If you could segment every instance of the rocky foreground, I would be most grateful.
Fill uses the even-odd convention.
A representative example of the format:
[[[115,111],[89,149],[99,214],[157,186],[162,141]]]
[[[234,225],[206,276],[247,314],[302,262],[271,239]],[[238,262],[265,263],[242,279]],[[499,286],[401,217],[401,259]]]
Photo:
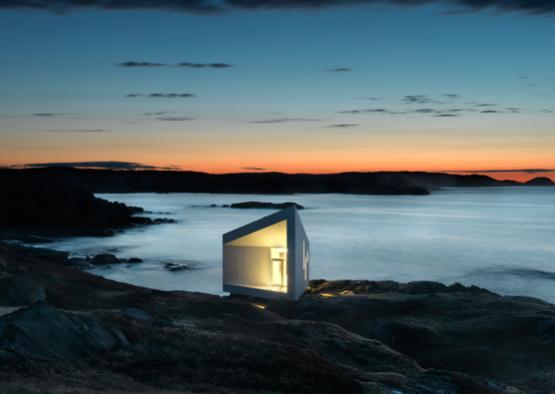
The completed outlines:
[[[358,281],[312,281],[310,288],[298,302],[226,298],[197,293],[156,291],[103,279],[27,253],[24,248],[13,249],[9,244],[0,244],[0,392],[36,393],[73,392],[79,393],[184,392],[246,393],[254,392],[325,393],[551,393],[555,388],[555,306],[537,299],[522,297],[504,297],[479,288],[426,282],[409,283]]]

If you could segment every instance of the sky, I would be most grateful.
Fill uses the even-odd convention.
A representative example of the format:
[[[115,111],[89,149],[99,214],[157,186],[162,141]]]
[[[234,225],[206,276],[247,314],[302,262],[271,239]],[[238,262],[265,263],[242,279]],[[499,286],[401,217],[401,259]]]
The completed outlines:
[[[481,172],[499,178],[527,179],[540,174],[554,178],[555,158],[555,7],[548,2],[464,1],[444,2],[404,1],[421,5],[407,6],[395,1],[347,1],[336,7],[333,0],[300,2],[244,0],[210,1],[206,0],[149,2],[115,0],[118,9],[106,9],[92,1],[84,8],[71,1],[35,2],[35,8],[28,8],[25,1],[0,2],[0,165],[20,165],[32,163],[114,161],[219,173],[246,171],[320,172],[402,170]],[[478,9],[466,7],[466,2],[493,6]]]

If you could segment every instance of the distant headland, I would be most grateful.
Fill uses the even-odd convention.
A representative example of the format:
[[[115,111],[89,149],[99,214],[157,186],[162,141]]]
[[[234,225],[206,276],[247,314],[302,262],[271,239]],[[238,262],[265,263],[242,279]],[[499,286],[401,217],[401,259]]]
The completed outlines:
[[[531,186],[538,185],[546,186],[555,184],[547,178],[543,178],[522,183],[508,180],[500,181],[485,175],[468,175],[422,172],[352,172],[325,174],[291,174],[274,172],[214,174],[189,171],[158,171],[154,170],[126,171],[70,168],[66,167],[47,167],[19,169],[5,168],[0,170],[0,182],[18,183],[23,187],[28,183],[60,182],[70,184],[83,190],[94,193],[118,193],[151,192],[163,193],[178,192],[263,194],[323,193],[375,194],[380,195],[426,195],[435,190],[445,187]]]

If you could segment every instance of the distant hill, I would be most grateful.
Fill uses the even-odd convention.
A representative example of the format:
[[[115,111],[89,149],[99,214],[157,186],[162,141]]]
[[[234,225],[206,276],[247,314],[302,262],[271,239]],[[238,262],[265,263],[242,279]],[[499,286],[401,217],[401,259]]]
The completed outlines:
[[[183,171],[122,171],[49,167],[26,169],[0,169],[0,182],[15,181],[36,183],[63,182],[93,193],[170,192],[242,193],[271,194],[314,193],[339,193],[393,195],[427,195],[431,190],[446,187],[466,187],[523,185],[513,181],[499,181],[484,175],[462,175],[439,173],[415,172],[356,172],[329,174],[288,174],[272,172],[264,173],[209,174],[201,172]]]
[[[550,179],[546,177],[536,177],[526,182],[525,184],[531,186],[555,186],[555,183]]]

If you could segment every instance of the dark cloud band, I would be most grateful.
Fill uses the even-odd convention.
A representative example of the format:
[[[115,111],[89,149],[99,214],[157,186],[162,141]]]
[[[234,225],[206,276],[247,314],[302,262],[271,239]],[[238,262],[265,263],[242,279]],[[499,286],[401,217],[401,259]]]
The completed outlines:
[[[173,66],[178,67],[193,68],[197,69],[204,68],[220,69],[233,67],[233,65],[226,63],[200,63],[186,62],[182,62],[175,64],[168,64],[155,62],[141,61],[127,61],[125,62],[117,63],[118,66],[126,68],[146,68],[169,67]]]
[[[416,6],[428,4],[444,4],[448,7],[463,7],[469,10],[477,11],[489,8],[504,11],[516,11],[539,14],[544,13],[555,13],[555,2],[551,0],[454,0],[450,1],[428,0],[162,0],[158,1],[146,0],[113,0],[109,1],[101,0],[36,0],[32,1],[24,0],[0,0],[0,8],[20,8],[41,9],[59,13],[78,8],[95,8],[119,10],[126,9],[143,9],[163,10],[204,14],[217,14],[235,9],[286,9],[303,8],[316,9],[332,7],[341,7],[363,5],[380,5],[387,4],[407,6]]]
[[[184,62],[176,64],[177,67],[198,68],[212,68],[217,69],[234,67],[230,64],[224,63],[199,63]]]
[[[326,71],[333,72],[348,72],[352,71],[352,69],[347,67],[339,67],[335,68],[329,69]]]
[[[319,122],[324,120],[325,119],[315,118],[274,118],[272,119],[255,120],[250,123],[265,124],[279,123],[298,122]]]
[[[134,162],[110,161],[86,161],[84,162],[60,162],[38,163],[25,164],[24,167],[31,168],[58,167],[90,168],[120,170],[153,170],[162,168]]]
[[[194,94],[190,93],[152,93],[148,94],[130,93],[125,96],[125,97],[130,98],[145,97],[154,98],[192,98],[196,97]]]
[[[72,133],[105,133],[110,131],[111,130],[103,129],[49,129],[48,132]]]

